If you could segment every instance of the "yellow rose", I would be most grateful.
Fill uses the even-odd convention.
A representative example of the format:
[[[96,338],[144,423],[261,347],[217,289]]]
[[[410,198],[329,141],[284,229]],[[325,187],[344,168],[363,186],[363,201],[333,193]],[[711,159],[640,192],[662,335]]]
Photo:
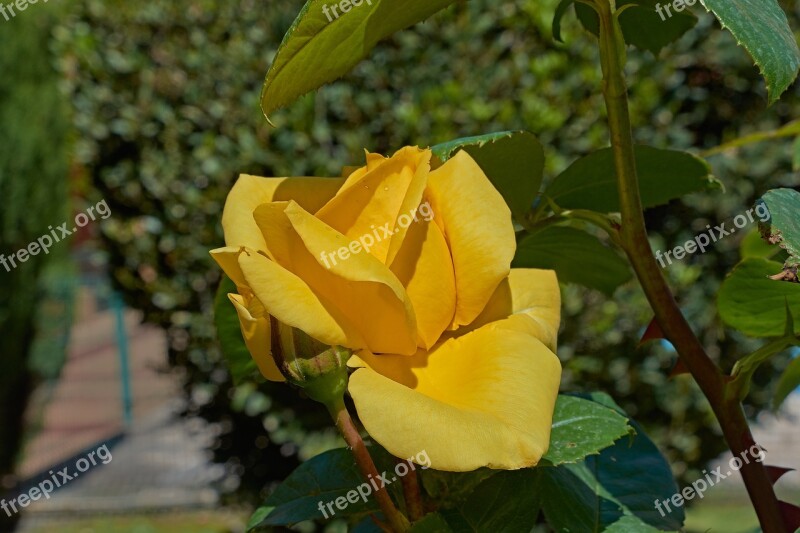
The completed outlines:
[[[436,170],[431,170],[431,151],[408,146],[389,158],[367,153],[367,164],[342,178],[265,178],[242,175],[229,194],[223,215],[226,246],[211,253],[239,290],[229,296],[239,315],[245,339],[263,374],[270,380],[283,379],[270,354],[270,318],[302,331],[326,345],[340,345],[354,350],[349,365],[355,368],[347,387],[368,434],[395,456],[407,459],[425,450],[434,469],[463,472],[481,467],[516,469],[536,464],[547,449],[562,367],[554,354],[560,318],[560,291],[553,271],[509,268],[516,244],[509,208],[474,160],[463,150]]]

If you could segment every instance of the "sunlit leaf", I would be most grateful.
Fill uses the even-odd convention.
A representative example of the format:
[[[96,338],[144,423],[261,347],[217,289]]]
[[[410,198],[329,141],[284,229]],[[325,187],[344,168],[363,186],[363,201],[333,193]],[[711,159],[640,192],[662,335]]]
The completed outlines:
[[[262,110],[266,116],[311,91],[344,75],[366,56],[379,41],[432,15],[450,5],[455,0],[410,0],[399,2],[392,0],[345,0],[339,3],[328,0],[308,0],[285,36],[278,50],[263,87],[261,99]],[[340,6],[347,7],[346,13]]]
[[[751,55],[766,80],[770,103],[774,103],[780,96],[794,81],[800,68],[800,51],[787,19],[777,0],[701,0],[708,10],[714,13],[722,24]]]
[[[786,309],[787,301],[794,317],[800,316],[800,283],[795,283],[773,280],[768,277],[780,273],[783,269],[783,264],[763,259],[753,258],[742,261],[726,278],[719,291],[717,305],[721,317],[727,325],[753,337],[778,337],[784,334],[786,322]]]
[[[760,204],[766,205],[770,216],[768,220],[759,224],[763,234],[772,243],[777,243],[791,255],[793,263],[800,263],[800,193],[792,189],[783,188],[769,191],[759,200]]]
[[[560,395],[556,404],[550,446],[544,460],[554,465],[576,462],[614,444],[617,440],[631,432],[628,419],[614,409],[586,399],[573,396]]]

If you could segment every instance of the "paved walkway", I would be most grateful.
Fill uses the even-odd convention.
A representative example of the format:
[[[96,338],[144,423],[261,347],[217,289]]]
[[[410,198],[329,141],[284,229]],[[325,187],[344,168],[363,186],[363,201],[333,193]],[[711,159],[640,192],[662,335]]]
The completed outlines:
[[[78,296],[75,324],[71,330],[67,361],[60,377],[53,389],[42,392],[46,406],[38,424],[42,429],[26,448],[20,476],[26,478],[81,451],[97,442],[120,433],[123,428],[122,387],[118,349],[115,334],[116,323],[113,312],[99,309],[93,294],[83,289]],[[166,340],[162,331],[154,327],[141,325],[138,313],[127,311],[124,316],[129,345],[134,420],[139,420],[181,395],[176,382],[166,369]]]
[[[124,318],[129,344],[131,385],[133,400],[133,425],[124,426],[121,374],[113,311],[101,308],[91,292],[82,289],[77,306],[76,319],[71,334],[67,360],[60,379],[52,388],[38,393],[39,414],[41,430],[27,446],[20,472],[21,478],[32,482],[52,469],[68,466],[74,472],[76,461],[106,442],[113,458],[105,465],[100,462],[78,478],[54,492],[51,499],[34,502],[26,510],[21,527],[24,531],[56,516],[77,513],[98,514],[136,510],[159,510],[215,506],[219,498],[212,484],[225,474],[221,466],[211,464],[209,448],[214,438],[213,429],[200,419],[184,419],[179,416],[183,402],[178,380],[167,368],[165,334],[158,328],[142,325],[138,313],[127,311]]]

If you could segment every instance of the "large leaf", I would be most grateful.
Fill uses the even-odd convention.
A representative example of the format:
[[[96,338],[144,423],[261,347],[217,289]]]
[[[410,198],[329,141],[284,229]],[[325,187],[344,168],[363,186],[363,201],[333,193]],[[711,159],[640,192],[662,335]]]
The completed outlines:
[[[577,462],[591,454],[597,454],[601,450],[613,445],[615,441],[632,432],[627,418],[614,409],[590,400],[573,396],[559,395],[556,403],[549,450],[543,459],[553,465]]]
[[[662,530],[680,530],[685,519],[683,508],[672,508],[672,512],[659,512],[654,505],[655,501],[665,501],[679,491],[669,465],[654,443],[648,438],[643,429],[635,421],[631,421],[636,433],[631,440],[625,439],[619,441],[614,445],[601,451],[599,455],[587,457],[583,463],[568,466],[575,474],[579,469],[589,476],[591,486],[595,486],[602,520],[607,525],[615,523],[619,510],[625,515],[634,518],[623,523],[629,524],[637,522]]]
[[[632,275],[627,262],[613,250],[603,245],[598,239],[583,231],[567,227],[549,227],[525,237],[519,242],[513,267],[555,269],[561,282],[576,283],[599,290],[610,296],[617,287],[631,279]]]
[[[241,331],[240,322],[234,307],[226,295],[237,292],[236,285],[224,274],[214,301],[214,316],[218,339],[229,371],[235,384],[239,384],[247,380],[260,379],[260,373],[245,344]]]
[[[758,202],[767,206],[770,216],[768,220],[759,224],[763,234],[771,243],[777,243],[790,254],[792,263],[800,263],[800,192],[784,188],[768,191]]]
[[[714,13],[724,27],[730,30],[736,39],[752,56],[766,80],[770,103],[776,101],[780,96],[794,81],[800,68],[800,51],[785,14],[776,0],[701,0],[708,10]]]
[[[539,494],[540,504],[547,522],[555,532],[598,533],[602,530],[602,519],[600,513],[600,503],[608,501],[597,495],[595,491],[579,477],[569,469],[564,467],[542,467],[536,469],[537,475],[537,482],[536,489]],[[622,517],[622,513],[619,509],[616,514],[616,518]],[[611,507],[615,504],[608,502]]]
[[[782,374],[778,384],[776,390],[773,400],[773,408],[778,409],[788,396],[796,389],[800,386],[800,356],[793,359]]]
[[[663,47],[675,41],[696,25],[698,19],[687,9],[679,12],[671,11],[673,16],[669,16],[662,10],[660,15],[656,8],[659,3],[663,9],[665,3],[670,4],[664,0],[623,0],[616,3],[618,7],[630,5],[620,16],[620,24],[626,43],[651,52],[657,55]],[[575,3],[575,9],[579,19],[584,27],[595,35],[599,35],[599,21],[596,11],[585,4]]]
[[[636,433],[629,438],[625,438],[576,464],[570,464],[557,468],[553,472],[546,468],[540,468],[547,477],[558,479],[573,490],[562,502],[560,498],[547,499],[541,503],[548,521],[554,520],[563,527],[581,527],[569,531],[590,531],[643,532],[680,529],[684,520],[683,509],[677,509],[663,515],[654,506],[655,501],[668,499],[678,491],[669,465],[658,449],[636,422],[630,421]],[[612,411],[623,417],[627,415],[607,394],[594,393],[587,395],[581,394],[580,398]],[[569,516],[569,508],[575,510],[575,517]]]
[[[646,146],[636,146],[635,151],[643,207],[647,208],[666,203],[690,193],[720,187],[719,182],[711,176],[709,166],[705,161],[685,152],[658,149]],[[618,188],[612,149],[606,148],[595,152],[576,161],[551,182],[544,194],[564,209],[588,209],[603,212],[619,212]]]
[[[717,305],[721,317],[727,325],[753,337],[777,337],[784,334],[786,322],[786,309],[787,301],[793,317],[800,316],[800,284],[773,280],[768,277],[782,272],[783,265],[766,259],[751,258],[743,261],[726,278],[719,291]]]
[[[337,498],[347,498],[347,494],[361,485],[363,481],[350,451],[346,449],[334,449],[319,455],[304,463],[288,476],[267,499],[251,520],[250,528],[262,528],[268,526],[288,525],[307,520],[329,518],[336,518],[378,511],[378,505],[370,495],[365,503],[362,498],[357,499],[356,503],[348,502],[344,511],[333,506],[333,516],[326,510],[327,518],[319,508],[319,503],[334,503]]]
[[[454,532],[501,532],[516,533],[522,531],[531,531],[535,524],[539,513],[538,501],[540,496],[535,488],[536,478],[535,470],[523,469],[524,470],[500,472],[482,483],[473,491],[464,503],[456,508],[440,511]]]
[[[275,110],[292,102],[300,96],[342,76],[363,59],[380,40],[427,18],[451,4],[455,0],[407,0],[400,2],[393,0],[345,0],[338,2],[327,0],[308,0],[285,36],[278,50],[263,87],[261,99],[262,110],[267,116]],[[350,9],[343,13],[339,7],[343,4]]]
[[[466,500],[476,487],[499,472],[488,468],[481,468],[470,472],[444,472],[431,469],[423,470],[420,474],[423,486],[426,492],[439,508],[452,508],[461,504]]]
[[[432,147],[432,151],[441,161],[445,161],[460,150],[466,151],[478,164],[489,178],[495,187],[502,195],[516,218],[521,221],[531,208],[542,183],[544,167],[544,150],[537,138],[529,132],[518,131],[496,133],[480,136],[455,140]]]

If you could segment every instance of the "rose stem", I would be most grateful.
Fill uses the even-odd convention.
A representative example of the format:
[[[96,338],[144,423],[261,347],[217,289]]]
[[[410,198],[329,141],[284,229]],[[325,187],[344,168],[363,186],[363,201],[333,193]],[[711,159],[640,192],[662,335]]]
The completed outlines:
[[[353,454],[360,472],[368,483],[371,479],[379,480],[380,476],[361,436],[345,406],[343,398],[339,398],[329,405],[328,408],[342,436]],[[376,500],[393,531],[400,533],[407,531],[410,525],[407,518],[396,508],[385,487],[380,487],[374,494]]]

